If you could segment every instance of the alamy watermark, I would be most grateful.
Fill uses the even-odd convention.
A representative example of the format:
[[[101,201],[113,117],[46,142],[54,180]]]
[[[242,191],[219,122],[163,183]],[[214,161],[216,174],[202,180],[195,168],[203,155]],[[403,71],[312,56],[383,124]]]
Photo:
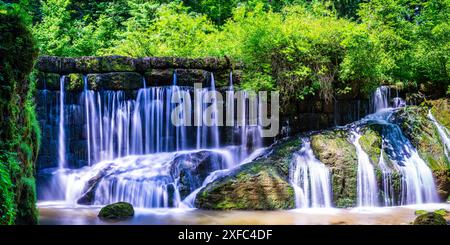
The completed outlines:
[[[249,126],[260,126],[261,137],[275,137],[279,131],[279,93],[276,91],[261,91],[257,92],[249,90],[225,90],[225,97],[220,91],[202,88],[201,83],[194,83],[193,100],[189,91],[177,89],[173,91],[171,101],[175,106],[171,113],[171,120],[173,125],[178,127],[181,126],[236,126],[240,127]]]

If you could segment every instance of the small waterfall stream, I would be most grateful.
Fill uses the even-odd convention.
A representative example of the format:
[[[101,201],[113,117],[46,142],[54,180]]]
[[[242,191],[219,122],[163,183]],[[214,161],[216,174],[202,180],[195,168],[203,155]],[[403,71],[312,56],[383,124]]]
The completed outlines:
[[[359,142],[361,136],[357,131],[352,131],[353,136],[352,141],[353,145],[355,146],[358,159],[357,182],[357,202],[359,207],[373,207],[378,206],[378,190],[376,178],[374,168],[367,153],[365,153],[361,146]]]
[[[381,151],[378,164],[382,172],[382,178],[383,196],[383,200],[384,206],[392,206],[395,204],[394,193],[392,182],[392,170],[388,166],[384,157],[383,150],[382,148]]]
[[[297,208],[327,208],[331,207],[331,199],[332,193],[330,172],[328,168],[314,156],[309,139],[303,137],[302,142],[302,147],[299,152],[295,155],[290,172],[290,180],[295,191],[296,205]]]
[[[64,75],[60,77],[60,92],[59,113],[59,131],[58,158],[58,167],[61,169],[65,168],[66,164],[65,160],[66,156],[65,151],[65,139],[64,118],[65,117],[64,110],[64,98],[65,88],[64,84],[65,82],[65,77]]]
[[[450,161],[449,153],[450,151],[450,134],[448,130],[440,124],[437,121],[432,114],[430,109],[429,113],[428,111],[428,116],[433,123],[436,127],[438,131],[439,136],[444,145],[444,152],[446,156],[446,158]]]

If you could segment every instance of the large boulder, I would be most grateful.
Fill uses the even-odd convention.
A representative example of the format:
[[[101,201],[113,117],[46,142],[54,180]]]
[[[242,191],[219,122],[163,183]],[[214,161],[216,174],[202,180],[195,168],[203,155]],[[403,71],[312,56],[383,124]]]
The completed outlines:
[[[250,163],[245,164],[228,175],[221,178],[207,185],[203,190],[198,193],[195,203],[197,208],[227,210],[231,209],[250,210],[262,210],[285,209],[295,208],[295,196],[294,191],[289,181],[289,168],[294,152],[299,149],[300,144],[300,140],[296,139],[281,142],[274,146],[272,152],[269,156],[258,159]]]
[[[184,199],[187,195],[201,186],[203,182],[210,173],[216,170],[227,168],[225,160],[222,155],[216,152],[212,151],[200,151],[196,152],[187,154],[181,154],[176,157],[175,158],[172,165],[171,173],[174,178],[179,178],[178,183],[178,187],[181,199]]]
[[[446,221],[443,216],[437,213],[433,212],[428,212],[428,213],[417,216],[413,223],[415,225],[447,225]]]
[[[334,205],[337,207],[351,207],[356,205],[357,191],[356,192],[358,162],[355,148],[348,140],[348,133],[345,131],[338,130],[334,131],[325,131],[321,133],[313,135],[311,138],[311,146],[316,157],[323,163],[330,168],[332,176],[333,195]]]
[[[134,216],[134,210],[133,206],[129,203],[123,202],[117,202],[119,203],[110,204],[106,206],[101,209],[98,215],[98,217],[108,219],[121,219],[128,218]]]

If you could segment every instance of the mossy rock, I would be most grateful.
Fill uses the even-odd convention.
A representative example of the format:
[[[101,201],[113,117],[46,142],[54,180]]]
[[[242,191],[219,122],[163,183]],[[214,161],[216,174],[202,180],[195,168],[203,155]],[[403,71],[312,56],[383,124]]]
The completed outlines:
[[[360,139],[359,138],[359,142],[363,150],[368,154],[371,161],[374,166],[378,164],[381,152],[382,145],[382,141],[381,130],[379,126],[375,125],[371,125],[362,129],[362,135]]]
[[[332,177],[333,195],[334,203],[336,207],[351,207],[356,205],[357,193],[356,187],[357,185],[357,176],[358,162],[355,148],[348,140],[348,133],[340,130],[334,131],[327,131],[311,136],[311,146],[316,157],[330,169]]]
[[[428,107],[408,106],[398,110],[394,115],[394,122],[400,126],[405,135],[409,138],[411,142],[418,151],[421,157],[429,166],[433,170],[444,170],[449,168],[449,163],[444,154],[444,146],[441,141],[440,137],[432,121],[428,117]]]
[[[119,203],[110,204],[106,206],[101,209],[98,215],[98,217],[108,219],[121,219],[128,218],[134,216],[134,210],[133,206],[129,203],[123,202],[117,202]]]
[[[446,221],[443,216],[437,213],[433,212],[427,212],[429,213],[419,215],[414,221],[413,225],[447,225]]]
[[[437,191],[438,194],[441,200],[444,201],[448,200],[449,197],[450,199],[450,169],[443,169],[441,170],[434,170],[433,173],[434,178],[436,183]]]
[[[247,210],[263,210],[286,209],[295,208],[295,196],[294,191],[289,181],[289,168],[294,152],[299,149],[300,144],[300,140],[296,139],[292,139],[279,143],[273,147],[273,152],[268,156],[242,166],[229,175],[213,182],[207,185],[197,196],[195,203],[196,207],[205,209],[226,210],[232,209]]]
[[[83,75],[78,73],[71,73],[66,76],[65,85],[66,83],[66,91],[75,92],[79,92],[83,90],[84,88],[84,86]]]
[[[143,80],[142,76],[138,73],[132,72],[112,72],[108,73],[88,74],[87,78],[88,80],[89,88],[95,90],[137,90],[143,87]]]
[[[129,72],[136,71],[136,59],[130,58],[132,57],[116,56],[104,56],[102,57],[101,58],[101,72]]]
[[[450,130],[450,103],[449,99],[445,98],[437,100],[431,101],[430,102],[431,106],[432,104],[431,112],[435,118],[438,122],[449,130]]]

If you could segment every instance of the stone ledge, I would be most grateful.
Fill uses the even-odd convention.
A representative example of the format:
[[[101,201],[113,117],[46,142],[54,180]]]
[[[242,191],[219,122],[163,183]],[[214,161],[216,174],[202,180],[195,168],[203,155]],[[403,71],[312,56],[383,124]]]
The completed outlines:
[[[156,69],[196,69],[210,71],[224,71],[242,68],[242,64],[238,62],[232,62],[228,57],[220,58],[215,57],[199,58],[160,57],[154,57],[134,58],[122,56],[87,56],[74,58],[50,56],[40,56],[35,67],[41,72],[61,74],[78,73],[84,74],[95,73],[122,72],[133,72],[144,73]]]

